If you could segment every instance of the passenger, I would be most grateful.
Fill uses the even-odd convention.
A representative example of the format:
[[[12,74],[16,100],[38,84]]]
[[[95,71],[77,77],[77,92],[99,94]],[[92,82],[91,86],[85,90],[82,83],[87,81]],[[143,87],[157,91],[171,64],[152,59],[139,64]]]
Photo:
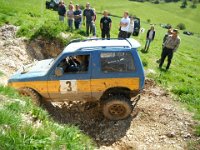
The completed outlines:
[[[79,61],[77,61],[76,57],[70,57],[68,61],[69,65],[68,70],[67,68],[68,72],[76,72],[80,71],[80,65]]]
[[[124,15],[120,22],[120,31],[118,35],[118,38],[123,38],[121,39],[127,38],[127,35],[130,22],[130,18],[128,16],[128,12],[124,12]]]
[[[103,13],[104,16],[101,18],[100,23],[101,35],[102,39],[105,39],[105,37],[108,39],[110,39],[110,32],[112,24],[112,20],[111,19],[108,15],[109,14],[107,10],[106,9]]]
[[[70,57],[69,62],[68,72],[84,72],[88,70],[88,60],[89,58],[85,55],[79,55],[75,57]]]
[[[64,1],[60,1],[59,3],[58,10],[59,20],[63,22],[64,22],[64,18],[66,14],[66,8],[64,4]]]
[[[149,49],[150,43],[154,40],[155,34],[154,26],[152,25],[150,29],[147,31],[146,40],[144,51],[147,52]]]
[[[89,60],[88,56],[84,55],[78,55],[76,58],[76,59],[79,63],[79,69],[82,73],[83,72],[88,70],[88,61],[89,63],[88,58]]]
[[[166,68],[166,72],[169,68],[171,63],[171,61],[173,57],[173,53],[176,52],[176,51],[178,48],[180,44],[180,40],[181,41],[179,36],[178,35],[178,30],[176,29],[174,29],[172,33],[172,35],[169,35],[166,40],[163,46],[164,47],[161,55],[161,60],[159,66],[160,70],[161,69],[163,64],[166,57],[168,57],[168,62]]]

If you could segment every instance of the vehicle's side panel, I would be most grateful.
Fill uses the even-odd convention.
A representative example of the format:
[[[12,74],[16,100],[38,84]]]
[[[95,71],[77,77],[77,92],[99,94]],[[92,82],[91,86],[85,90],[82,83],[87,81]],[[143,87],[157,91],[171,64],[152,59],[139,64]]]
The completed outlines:
[[[58,65],[58,63],[56,64],[55,65],[49,75],[48,82],[48,90],[50,97],[52,101],[76,101],[82,101],[87,100],[88,102],[91,98],[90,80],[91,76],[91,54],[89,52],[85,52],[85,53],[68,54],[63,56],[59,61],[68,56],[77,55],[82,55],[86,54],[88,55],[90,54],[90,57],[88,71],[86,72],[81,73],[77,72],[71,73],[65,73],[61,76],[56,76],[54,72],[54,71]]]
[[[138,90],[139,88],[139,78],[111,78],[105,79],[105,78],[103,79],[92,79],[91,82],[91,90],[94,92],[101,92],[112,87],[125,87],[130,89],[131,90]]]
[[[90,80],[76,80],[72,79],[74,80],[64,80],[52,81],[48,81],[48,91],[52,101],[79,101],[88,100],[88,102],[91,98]]]
[[[130,72],[104,72],[101,70],[102,66],[101,61],[96,62],[96,64],[95,64],[97,69],[92,70],[91,88],[92,92],[92,97],[96,98],[94,99],[99,99],[106,90],[110,88],[115,88],[117,87],[130,89],[128,90],[133,91],[137,91],[139,92],[141,90],[144,77],[144,73],[142,69],[141,63],[137,62],[140,61],[138,57],[137,52],[132,52],[137,50],[133,49],[135,50],[131,51],[133,57],[135,68],[135,70]],[[100,60],[101,51],[92,59]],[[107,52],[108,53],[110,53],[109,49]],[[93,68],[95,68],[94,65]],[[142,78],[142,82],[141,80]]]
[[[16,89],[24,88],[27,87],[32,89],[39,93],[40,95],[46,98],[50,98],[49,97],[47,89],[47,81],[29,81],[25,82],[13,82],[11,86]]]
[[[99,100],[103,93],[108,89],[117,87],[130,89],[132,91],[138,91],[139,89],[139,78],[110,78],[106,79],[92,79],[91,82],[92,97],[96,100]]]
[[[136,70],[137,74],[140,79],[140,84],[139,82],[140,88],[141,91],[144,87],[145,79],[145,78],[143,66],[142,62],[138,53],[136,49],[133,49],[132,51],[133,55],[136,68]]]

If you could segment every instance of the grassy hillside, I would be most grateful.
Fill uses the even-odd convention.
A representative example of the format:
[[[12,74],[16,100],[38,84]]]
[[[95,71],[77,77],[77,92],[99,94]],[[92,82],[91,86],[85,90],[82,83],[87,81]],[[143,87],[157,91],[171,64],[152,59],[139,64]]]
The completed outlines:
[[[76,127],[68,125],[62,125],[55,122],[48,116],[48,113],[41,108],[34,106],[29,99],[20,97],[14,90],[6,87],[0,86],[0,149],[3,150],[14,149],[18,150],[45,149],[69,149],[78,150],[93,149],[93,144],[91,140],[85,135]],[[5,98],[2,94],[7,96]]]
[[[102,12],[105,8],[115,15],[122,16],[124,11],[127,10],[131,13],[141,18],[142,27],[146,29],[145,33],[141,33],[136,39],[140,42],[142,46],[139,50],[140,55],[145,65],[145,68],[148,73],[147,76],[152,78],[167,89],[175,94],[176,98],[184,103],[192,110],[196,111],[196,118],[200,120],[200,67],[199,69],[200,61],[200,39],[199,35],[191,36],[184,35],[180,31],[181,43],[180,47],[174,56],[170,70],[167,72],[159,71],[156,61],[160,57],[162,40],[166,30],[160,27],[159,23],[171,23],[175,28],[178,23],[184,23],[187,30],[197,33],[200,33],[200,4],[198,4],[196,10],[189,7],[185,9],[180,9],[181,3],[163,3],[156,5],[148,2],[142,3],[133,2],[126,0],[92,0],[91,5],[96,8],[96,12]],[[21,28],[18,34],[21,36],[33,37],[36,35],[41,33],[46,36],[57,37],[61,31],[65,31],[67,25],[59,23],[57,13],[53,11],[45,9],[45,1],[33,0],[22,0],[18,1],[12,0],[0,0],[0,23],[1,25],[6,22],[21,26]],[[140,49],[144,48],[146,32],[150,25],[147,23],[147,19],[151,19],[151,23],[155,24],[156,34],[155,40],[152,42],[149,53],[141,53]],[[112,17],[113,25],[111,33],[111,37],[117,37],[120,18]],[[98,37],[100,35],[99,24],[100,15],[98,15],[96,24]],[[85,6],[86,0],[75,0],[72,2],[81,4]],[[200,137],[200,127],[198,127],[197,133]]]

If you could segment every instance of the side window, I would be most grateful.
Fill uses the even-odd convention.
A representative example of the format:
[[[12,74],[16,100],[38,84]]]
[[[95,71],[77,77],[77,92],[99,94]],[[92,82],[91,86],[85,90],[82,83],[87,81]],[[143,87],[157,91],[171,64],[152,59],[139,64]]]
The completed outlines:
[[[102,52],[100,58],[101,56],[101,69],[104,73],[115,72],[130,72],[135,71],[134,61],[131,53],[129,52],[112,52],[108,53],[106,52]]]
[[[90,55],[77,55],[75,56],[69,56],[65,58],[62,60],[61,61],[58,65],[57,67],[59,67],[63,68],[64,73],[83,73],[88,71],[89,63],[89,61]]]

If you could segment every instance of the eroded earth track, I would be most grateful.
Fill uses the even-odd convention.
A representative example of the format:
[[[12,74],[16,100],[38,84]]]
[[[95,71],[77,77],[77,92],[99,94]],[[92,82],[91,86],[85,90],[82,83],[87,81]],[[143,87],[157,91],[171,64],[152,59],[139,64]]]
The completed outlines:
[[[65,124],[72,124],[78,126],[84,133],[88,135],[97,143],[98,149],[119,150],[127,150],[131,149],[142,150],[179,150],[188,149],[188,142],[199,140],[193,133],[193,128],[197,123],[192,118],[192,114],[182,107],[180,103],[174,101],[168,92],[167,92],[157,85],[151,80],[147,78],[145,85],[145,89],[137,106],[129,119],[118,121],[110,121],[104,118],[99,107],[94,103],[86,104],[84,111],[83,108],[83,104],[76,102],[46,103],[43,105],[55,121]],[[1,76],[1,84],[5,84],[9,76],[23,65],[33,61],[33,59],[30,50],[27,50],[26,42],[22,39],[15,36],[17,28],[10,25],[1,27],[0,32],[0,71],[4,73],[4,76]]]

